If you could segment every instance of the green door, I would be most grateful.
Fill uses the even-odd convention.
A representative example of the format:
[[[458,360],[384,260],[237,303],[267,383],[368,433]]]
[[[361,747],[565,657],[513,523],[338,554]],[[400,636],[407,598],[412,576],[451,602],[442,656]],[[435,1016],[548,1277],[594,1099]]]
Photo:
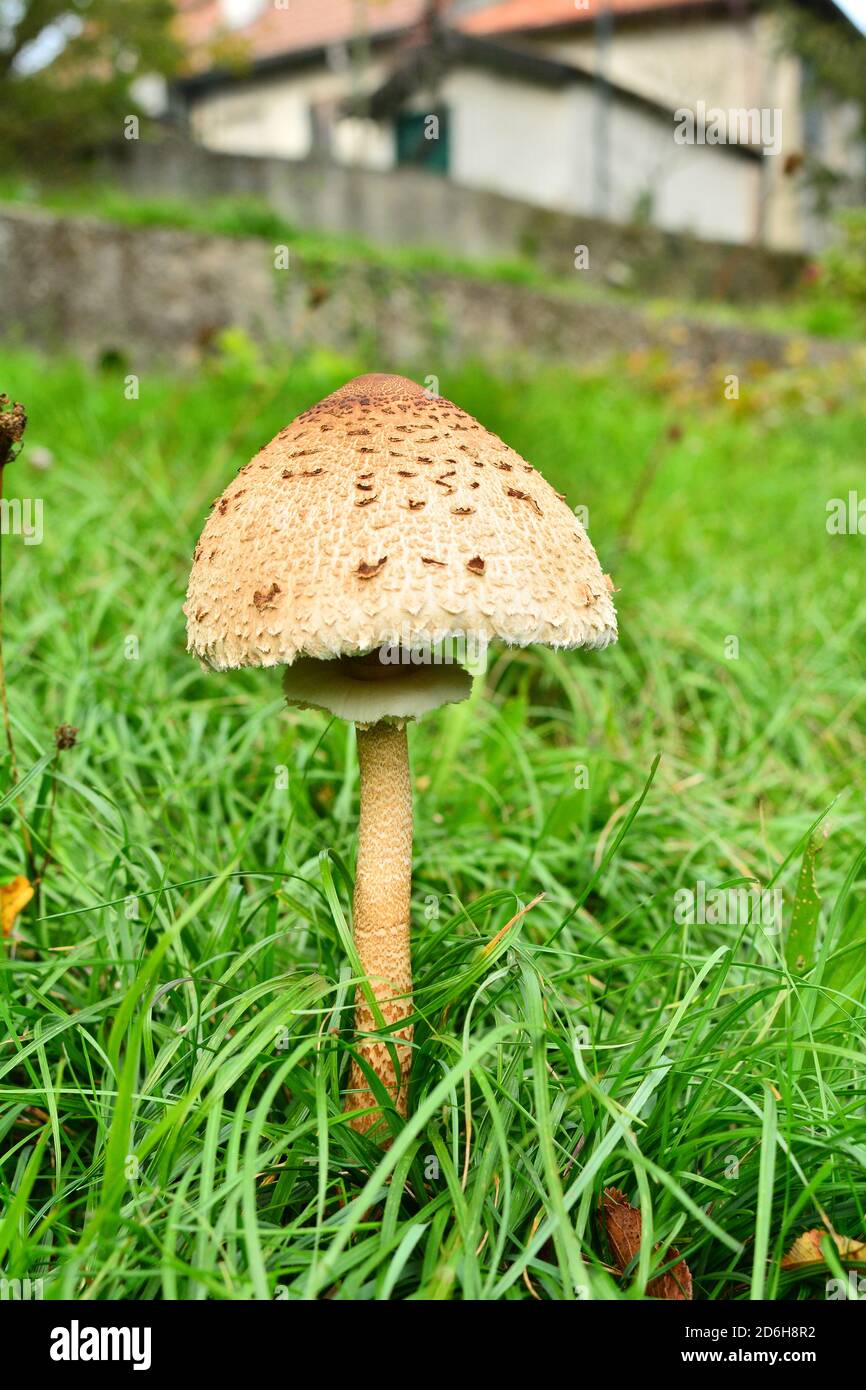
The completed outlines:
[[[396,117],[396,152],[398,165],[419,167],[431,172],[447,174],[449,167],[449,125],[447,112],[441,109],[434,112],[403,112]]]

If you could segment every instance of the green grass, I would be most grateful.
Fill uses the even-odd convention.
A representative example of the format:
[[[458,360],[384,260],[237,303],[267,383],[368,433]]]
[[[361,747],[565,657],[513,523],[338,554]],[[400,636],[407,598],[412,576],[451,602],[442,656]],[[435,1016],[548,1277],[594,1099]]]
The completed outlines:
[[[864,1238],[866,1152],[863,1064],[866,957],[866,685],[866,537],[827,535],[826,502],[862,485],[863,403],[856,377],[795,375],[742,381],[740,402],[652,362],[581,375],[554,369],[503,382],[470,367],[442,379],[442,389],[527,455],[588,514],[591,536],[618,586],[621,643],[603,654],[496,651],[471,704],[425,718],[409,735],[417,803],[413,924],[417,1011],[411,1118],[385,1154],[348,1129],[340,1106],[351,1041],[351,982],[341,935],[349,918],[358,786],[352,729],[284,706],[273,673],[205,674],[186,653],[181,608],[190,559],[208,504],[259,445],[352,372],[375,365],[316,356],[269,370],[235,352],[185,381],[143,376],[139,401],[125,400],[122,376],[16,354],[0,360],[0,386],[29,407],[28,446],[7,472],[7,494],[44,499],[44,543],[4,535],[5,653],[21,774],[37,769],[20,797],[38,860],[50,845],[51,863],[0,962],[0,1194],[0,1275],[43,1279],[46,1298],[639,1299],[672,1243],[689,1263],[698,1299],[823,1298],[830,1269],[782,1273],[779,1258],[800,1231],[829,1222],[841,1235]],[[751,882],[784,890],[784,932],[773,936],[754,924],[680,925],[676,890]],[[613,1274],[596,1212],[603,1186],[618,1185],[643,1212],[643,1248],[625,1276]],[[1,803],[0,882],[26,871],[16,798]],[[55,725],[78,725],[78,746],[51,758]],[[541,891],[545,896],[485,954],[484,946]],[[46,472],[29,463],[38,445],[54,451]]]
[[[359,236],[300,230],[260,198],[237,196],[191,200],[166,196],[141,196],[107,184],[70,184],[44,185],[8,176],[0,178],[0,202],[33,205],[71,216],[89,215],[128,226],[160,226],[233,237],[259,237],[290,246],[307,266],[333,272],[360,263],[411,276],[431,272],[444,272],[497,283],[521,284],[542,291],[565,294],[588,302],[644,309],[657,317],[686,314],[719,325],[733,324],[787,334],[810,335],[859,341],[866,331],[863,303],[820,285],[803,286],[777,301],[732,305],[720,300],[651,297],[641,290],[616,290],[597,283],[586,283],[578,273],[552,274],[527,255],[509,258],[458,257],[435,246],[385,246]]]

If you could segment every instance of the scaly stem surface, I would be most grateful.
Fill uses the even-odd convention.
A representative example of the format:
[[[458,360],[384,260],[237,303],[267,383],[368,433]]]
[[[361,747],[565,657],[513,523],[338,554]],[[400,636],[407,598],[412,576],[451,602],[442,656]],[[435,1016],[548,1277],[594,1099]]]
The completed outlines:
[[[352,929],[362,969],[369,981],[385,1025],[393,1024],[411,1015],[410,907],[412,855],[412,797],[406,729],[382,723],[356,729],[360,769],[360,815]],[[355,1008],[356,1049],[381,1080],[401,1115],[406,1116],[411,1052],[412,1026],[388,1031],[388,1041],[365,1039],[364,1035],[382,1030],[361,987],[357,988]],[[360,1066],[352,1061],[346,1110],[363,1110],[378,1103]],[[354,1118],[353,1127],[362,1132],[382,1123],[381,1112]]]

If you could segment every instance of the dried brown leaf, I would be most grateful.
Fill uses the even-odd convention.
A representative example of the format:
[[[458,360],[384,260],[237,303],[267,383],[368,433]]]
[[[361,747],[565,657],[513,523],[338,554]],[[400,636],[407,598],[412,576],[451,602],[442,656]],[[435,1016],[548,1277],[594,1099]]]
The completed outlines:
[[[2,921],[2,936],[7,937],[11,934],[16,920],[20,913],[33,898],[34,890],[28,879],[24,875],[20,875],[6,884],[0,884],[0,921]]]
[[[866,1262],[866,1243],[826,1231],[822,1228],[815,1228],[802,1233],[794,1242],[781,1261],[781,1268],[789,1270],[826,1262],[821,1247],[822,1240],[830,1234],[841,1259],[855,1263]]]
[[[606,1188],[603,1193],[600,1206],[600,1220],[607,1237],[613,1263],[617,1273],[622,1274],[638,1255],[641,1241],[642,1219],[640,1211],[629,1203],[623,1192],[615,1188]],[[669,1247],[664,1256],[664,1265],[676,1260],[673,1267],[650,1281],[647,1286],[647,1296],[666,1301],[685,1301],[693,1299],[693,1286],[691,1273],[676,1247]]]

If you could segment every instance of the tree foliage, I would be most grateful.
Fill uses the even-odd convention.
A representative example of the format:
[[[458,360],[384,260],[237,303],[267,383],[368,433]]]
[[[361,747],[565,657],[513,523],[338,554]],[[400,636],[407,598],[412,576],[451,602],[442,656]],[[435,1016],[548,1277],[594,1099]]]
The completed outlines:
[[[31,168],[68,161],[122,139],[124,117],[140,113],[135,93],[138,78],[170,74],[177,65],[179,50],[170,30],[174,10],[171,0],[0,0],[0,156],[5,167]]]
[[[811,95],[816,98],[830,93],[835,100],[851,100],[862,107],[866,93],[866,41],[857,32],[854,25],[832,4],[789,0],[777,0],[776,11],[779,19],[782,46],[802,58],[806,80]]]

